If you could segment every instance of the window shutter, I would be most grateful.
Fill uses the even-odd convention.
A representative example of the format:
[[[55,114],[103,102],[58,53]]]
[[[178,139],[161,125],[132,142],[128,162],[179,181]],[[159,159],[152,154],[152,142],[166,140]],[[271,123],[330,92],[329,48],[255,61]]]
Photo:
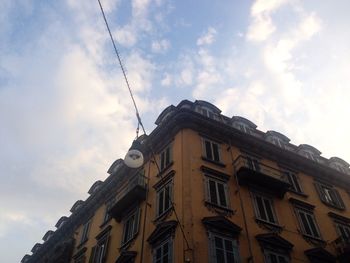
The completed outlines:
[[[209,191],[209,180],[206,176],[204,179],[204,187],[205,197],[205,201],[206,201],[210,202]]]
[[[167,262],[172,263],[174,262],[174,258],[172,257],[174,257],[173,250],[173,240],[170,238],[168,242],[168,249],[169,255],[168,257],[169,261]]]
[[[105,247],[103,253],[103,261],[101,262],[106,262],[108,251],[109,244],[110,238],[110,237],[109,235],[106,239],[105,243]]]
[[[170,164],[173,160],[173,146],[171,143],[169,146],[169,162]]]
[[[136,236],[139,230],[140,219],[141,215],[141,210],[142,209],[138,208],[136,213],[135,214],[135,219],[134,226],[133,230],[134,228],[133,236]]]
[[[92,246],[91,255],[90,253],[89,263],[94,263],[95,262],[95,258],[96,246],[94,246],[93,248]]]
[[[226,204],[229,209],[231,207],[229,194],[228,185],[229,184],[225,183],[224,186],[226,200]]]
[[[322,201],[327,203],[327,201],[325,197],[324,191],[320,183],[316,182],[314,183],[317,193],[318,191],[318,194],[321,200]]]
[[[239,254],[239,248],[236,240],[232,241],[234,242],[233,246],[234,262],[235,263],[239,263],[241,262]]]
[[[343,201],[338,191],[334,188],[331,190],[333,190],[332,192],[334,195],[337,201],[337,206],[342,209],[345,209],[345,206]]]

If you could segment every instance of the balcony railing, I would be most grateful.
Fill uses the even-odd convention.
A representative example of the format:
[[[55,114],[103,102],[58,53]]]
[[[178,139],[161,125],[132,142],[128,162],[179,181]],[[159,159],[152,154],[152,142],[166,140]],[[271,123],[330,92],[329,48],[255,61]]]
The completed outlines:
[[[131,206],[143,200],[145,201],[147,188],[146,179],[141,173],[137,173],[124,182],[118,186],[118,189],[114,203],[109,210],[110,215],[118,221],[120,221],[123,215],[127,210]]]
[[[289,184],[286,177],[282,171],[264,164],[252,158],[244,156],[239,156],[234,162],[233,164],[237,172],[238,179],[241,185],[254,185],[259,187],[263,187],[273,194],[275,194],[280,197],[283,197],[285,193],[288,189],[290,185]]]
[[[348,238],[340,236],[335,240],[332,243],[336,251],[340,263],[350,262],[350,240],[349,236]]]

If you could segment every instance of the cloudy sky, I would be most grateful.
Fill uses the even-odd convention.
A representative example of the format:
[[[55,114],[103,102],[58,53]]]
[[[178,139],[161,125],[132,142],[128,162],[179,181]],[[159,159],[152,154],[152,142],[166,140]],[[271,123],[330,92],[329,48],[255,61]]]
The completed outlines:
[[[286,135],[295,144],[307,143],[316,147],[328,158],[335,155],[350,162],[349,116],[350,84],[350,4],[348,0],[255,0],[213,1],[137,0],[100,0],[103,4],[147,130],[152,131],[154,121],[163,108],[170,104],[177,104],[183,99],[203,99],[215,104],[228,116],[237,115],[243,116],[255,122],[260,130],[276,130]],[[135,134],[136,122],[131,102],[98,6],[97,1],[75,0],[52,1],[18,0],[8,1],[0,0],[0,176],[0,262],[18,262],[49,229],[53,229],[60,216],[69,214],[69,210],[76,200],[86,198],[88,189],[95,180],[105,180],[107,169],[114,160],[123,156]]]

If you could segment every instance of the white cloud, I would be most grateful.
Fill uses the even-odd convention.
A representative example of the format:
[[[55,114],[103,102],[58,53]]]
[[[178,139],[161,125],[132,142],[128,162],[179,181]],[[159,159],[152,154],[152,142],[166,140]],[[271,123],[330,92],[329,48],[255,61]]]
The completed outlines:
[[[273,22],[271,17],[272,13],[279,9],[284,5],[288,3],[288,0],[256,0],[251,9],[251,14],[252,20],[248,28],[248,31],[246,35],[247,40],[251,41],[260,42],[265,40],[277,29]]]
[[[129,25],[124,26],[124,27],[116,29],[114,33],[115,37],[115,40],[120,44],[126,47],[130,47],[134,46],[137,42],[137,32],[134,27],[130,25]]]
[[[169,40],[165,39],[161,39],[163,40],[153,41],[151,47],[151,48],[153,52],[158,53],[164,53],[169,49],[170,45],[170,44]]]
[[[172,83],[172,78],[170,74],[169,73],[165,73],[161,81],[161,85],[163,86],[167,86],[166,87],[171,85]]]
[[[209,45],[213,43],[215,41],[215,37],[217,33],[216,29],[212,27],[209,27],[206,33],[201,36],[201,37],[197,39],[197,45],[200,46],[205,45]]]

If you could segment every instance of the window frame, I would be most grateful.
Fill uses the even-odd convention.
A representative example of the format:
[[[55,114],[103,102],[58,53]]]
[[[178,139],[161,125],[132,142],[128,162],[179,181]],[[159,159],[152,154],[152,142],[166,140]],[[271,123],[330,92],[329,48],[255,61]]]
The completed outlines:
[[[92,219],[90,219],[83,225],[82,234],[80,240],[80,245],[85,243],[88,239],[89,238],[89,234],[91,226]]]
[[[172,150],[173,152],[173,146],[171,142],[169,145],[168,145],[160,152],[159,157],[160,171],[162,171],[168,168],[173,162],[173,155]]]
[[[230,209],[229,195],[229,191],[227,181],[225,180],[220,179],[210,175],[210,174],[205,173],[204,175],[205,185],[205,201],[210,204],[219,207],[219,208]],[[216,202],[213,201],[213,200],[210,181],[211,183],[212,181],[215,185],[215,194]],[[223,197],[220,193],[219,186],[217,185],[222,185],[223,195]],[[224,197],[226,205],[221,204],[221,198]]]
[[[171,263],[175,262],[174,259],[174,255],[173,251],[174,249],[173,244],[173,240],[171,236],[169,236],[169,237],[163,240],[155,246],[152,249],[152,253],[153,263],[162,263],[164,262],[163,258],[164,258],[164,247],[167,243],[168,250],[167,255],[167,263]],[[158,257],[158,252],[160,249],[161,253],[159,260],[157,257]]]
[[[289,254],[283,253],[270,249],[264,249],[264,262],[267,263],[273,263],[271,262],[281,263],[279,257],[283,257],[285,263],[287,263],[291,262]],[[276,256],[277,261],[273,261],[269,259],[269,256],[272,255]]]
[[[156,218],[162,217],[162,216],[166,214],[170,211],[172,210],[173,194],[173,179],[170,179],[170,180],[157,189],[156,202]],[[160,214],[160,196],[163,195],[163,199],[162,210]],[[167,187],[169,189],[168,192],[168,207],[166,207],[166,203],[165,205],[166,199],[166,191]]]
[[[216,163],[221,163],[221,147],[220,143],[217,142],[209,139],[207,138],[202,138],[202,142],[203,154],[204,159]],[[214,149],[215,147],[216,149],[216,150]]]
[[[213,231],[209,231],[208,233],[209,243],[209,262],[212,263],[237,263],[241,262],[240,259],[239,248],[237,239],[227,235]],[[217,251],[219,249],[223,251],[224,258],[224,262],[218,258]],[[221,239],[222,248],[217,248],[216,243],[216,238]],[[227,241],[231,242],[232,247],[232,251],[227,251],[226,242]],[[230,252],[235,260],[233,262],[231,261],[227,258],[227,253]]]
[[[320,229],[316,220],[313,210],[308,209],[304,207],[296,206],[294,206],[294,208],[299,225],[302,235],[307,237],[319,240],[322,240],[322,236],[320,230]],[[307,224],[310,234],[306,232],[308,232],[304,223],[305,222],[301,216],[301,214],[303,214]],[[310,218],[313,225],[313,227],[310,223]],[[317,235],[314,234],[315,230]]]
[[[124,247],[130,243],[137,235],[139,231],[140,222],[141,210],[139,207],[130,212],[123,220],[122,222],[123,224],[123,228],[121,240],[121,247]],[[127,233],[126,231],[126,227],[131,228],[130,230],[129,228]],[[133,219],[130,226],[130,222],[129,221],[133,218]],[[127,235],[128,237],[125,236]]]
[[[290,171],[284,170],[283,172],[287,179],[290,185],[289,190],[295,193],[302,194],[304,195],[303,189],[300,182],[299,178],[296,174],[296,173]]]
[[[340,238],[348,243],[350,243],[350,224],[347,223],[339,220],[337,220],[335,218],[334,223],[335,227],[338,237],[342,237]],[[341,229],[339,228],[343,228],[343,232]],[[343,233],[345,234],[347,235],[343,235]]]
[[[110,237],[110,231],[111,227],[106,229],[96,237],[97,241],[97,243],[92,249],[91,255],[90,256],[90,261],[88,262],[95,263],[105,263],[106,261],[108,250],[109,241]],[[103,248],[102,250],[100,249]],[[106,231],[107,229],[107,233]],[[102,233],[102,237],[101,235]]]
[[[345,209],[345,205],[337,189],[333,186],[317,181],[315,181],[314,185],[322,202],[328,205],[338,209],[343,210]]]
[[[253,201],[253,205],[255,213],[256,219],[260,221],[265,223],[270,224],[277,226],[279,226],[277,215],[274,206],[273,198],[270,197],[266,195],[255,192],[252,193]],[[256,198],[261,198],[261,202],[262,206],[260,209],[259,206],[258,199]],[[266,211],[268,210],[266,207],[266,202],[270,205],[269,210],[271,211]],[[264,216],[266,219],[262,217],[261,213],[262,209],[265,214]],[[273,221],[271,221],[269,217],[271,216],[272,214]]]

